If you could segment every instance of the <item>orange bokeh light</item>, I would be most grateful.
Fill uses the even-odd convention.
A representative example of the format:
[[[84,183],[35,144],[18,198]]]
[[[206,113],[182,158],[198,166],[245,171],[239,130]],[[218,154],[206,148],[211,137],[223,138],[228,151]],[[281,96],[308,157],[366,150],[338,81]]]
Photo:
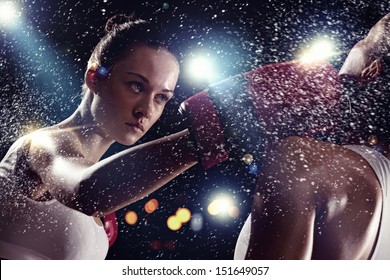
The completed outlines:
[[[232,218],[236,218],[238,217],[240,213],[239,208],[235,206],[231,206],[228,211],[228,215]]]
[[[146,203],[145,204],[145,208],[144,206],[145,211],[149,214],[153,213],[158,207],[158,201],[156,199],[152,199],[150,200]]]
[[[129,225],[133,225],[138,221],[138,217],[137,213],[133,211],[128,211],[130,212],[127,212],[125,216],[125,220]]]

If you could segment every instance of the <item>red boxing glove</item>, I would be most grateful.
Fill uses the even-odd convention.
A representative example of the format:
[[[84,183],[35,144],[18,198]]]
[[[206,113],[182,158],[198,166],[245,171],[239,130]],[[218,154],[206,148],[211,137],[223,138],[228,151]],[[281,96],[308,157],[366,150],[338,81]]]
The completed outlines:
[[[320,63],[309,65],[298,62],[287,62],[267,65],[212,85],[208,89],[189,98],[182,103],[181,109],[187,117],[189,122],[191,131],[197,147],[201,164],[206,169],[211,167],[230,158],[241,159],[249,154],[259,163],[264,156],[269,146],[281,139],[292,135],[301,136],[307,136],[322,140],[326,140],[337,143],[343,134],[343,119],[344,109],[340,99],[342,91],[337,71],[330,64]]]
[[[106,232],[108,239],[109,243],[109,247],[111,247],[113,245],[117,238],[118,234],[118,225],[116,215],[114,211],[113,213],[109,214],[106,216],[104,216],[104,228]]]
[[[203,167],[207,169],[215,165],[228,159],[228,150],[227,150],[225,137],[223,131],[222,125],[212,101],[209,97],[207,91],[203,91],[191,97],[182,103],[180,109],[182,113],[186,115],[190,124],[190,129],[195,140],[200,161]]]

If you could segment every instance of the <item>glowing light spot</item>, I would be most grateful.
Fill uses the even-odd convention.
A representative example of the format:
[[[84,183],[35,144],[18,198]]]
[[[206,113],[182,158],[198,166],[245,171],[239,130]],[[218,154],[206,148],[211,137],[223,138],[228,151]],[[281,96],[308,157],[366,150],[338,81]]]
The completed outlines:
[[[0,2],[0,23],[8,25],[11,24],[15,23],[14,21],[19,17],[20,13],[18,12],[18,8],[14,2]]]
[[[217,209],[220,213],[228,211],[232,203],[230,199],[225,197],[224,197],[216,200]]]
[[[193,57],[192,59],[189,63],[188,67],[188,71],[191,76],[192,77],[197,80],[204,80],[208,82],[210,82],[215,80],[215,71],[212,63],[211,62],[210,58],[208,58],[203,56]]]
[[[186,208],[179,208],[176,213],[177,218],[181,221],[180,222],[184,223],[188,222],[191,218],[191,214],[190,210],[189,210]]]
[[[227,213],[229,209],[232,205],[232,202],[230,198],[226,197],[222,197],[217,199],[216,199],[209,205],[208,210],[211,215],[217,215],[223,213]]]
[[[137,213],[133,211],[130,211],[126,213],[125,217],[125,221],[130,225],[134,225],[138,221],[138,217]]]
[[[190,226],[193,231],[200,231],[203,227],[203,216],[201,214],[197,214],[197,213],[193,215],[191,221]]]
[[[253,175],[257,175],[259,173],[259,169],[258,165],[254,162],[253,162],[247,166],[248,173]]]
[[[177,216],[173,215],[171,216],[167,219],[167,224],[168,228],[172,230],[172,231],[176,231],[180,229],[182,226],[182,224]]]
[[[107,78],[109,74],[109,69],[103,65],[99,65],[96,70],[96,74],[100,77],[103,78]]]
[[[232,218],[236,218],[238,217],[240,212],[238,207],[236,206],[231,206],[228,211],[228,215]]]
[[[152,199],[150,200],[146,203],[144,208],[146,212],[150,214],[154,212],[158,207],[158,201],[156,199]]]
[[[208,209],[209,214],[213,215],[214,216],[219,214],[218,207],[217,208],[217,203],[214,201],[212,201],[208,206],[207,211]]]
[[[27,134],[33,133],[34,132],[38,130],[43,127],[44,127],[44,125],[40,123],[33,121],[32,121],[27,124],[24,125],[21,131],[20,136]],[[48,137],[43,133],[35,133],[36,137],[40,135],[43,137]]]
[[[162,6],[163,9],[166,10],[170,8],[170,7],[169,3],[165,2],[164,2]]]
[[[323,38],[316,41],[310,46],[308,50],[304,51],[300,56],[299,60],[304,63],[310,63],[319,61],[324,60],[329,60],[332,56],[336,54],[336,53],[334,49],[334,44],[328,39]]]
[[[240,212],[239,208],[236,206],[234,200],[232,196],[226,193],[219,195],[213,199],[207,208],[209,214],[213,216],[217,216],[217,217],[222,219],[228,217],[232,218],[236,218],[239,216]]]
[[[244,160],[244,163],[249,165],[250,164],[254,161],[254,159],[253,155],[249,154],[245,154],[242,159],[243,162]]]

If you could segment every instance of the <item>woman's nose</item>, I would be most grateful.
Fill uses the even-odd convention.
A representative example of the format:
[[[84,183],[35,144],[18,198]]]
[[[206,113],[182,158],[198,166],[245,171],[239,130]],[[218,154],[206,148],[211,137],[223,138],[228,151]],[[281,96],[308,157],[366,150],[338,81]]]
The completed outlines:
[[[151,98],[147,97],[143,98],[142,98],[135,108],[135,112],[136,117],[141,118],[145,118],[150,119],[152,115],[153,111],[153,104]]]

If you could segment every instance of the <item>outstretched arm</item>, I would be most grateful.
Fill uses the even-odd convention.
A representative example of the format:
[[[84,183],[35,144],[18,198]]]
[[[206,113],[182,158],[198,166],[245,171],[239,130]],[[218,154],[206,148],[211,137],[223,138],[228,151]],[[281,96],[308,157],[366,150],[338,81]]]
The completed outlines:
[[[136,201],[153,192],[171,180],[197,163],[197,159],[188,144],[189,138],[188,130],[180,132],[128,149],[92,165],[80,157],[58,156],[54,157],[38,151],[34,159],[39,161],[44,168],[39,171],[52,196],[67,206],[89,215],[104,216]]]
[[[85,209],[81,208],[84,212],[95,213],[106,213],[116,210],[136,201],[153,192],[197,163],[197,158],[191,151],[188,146],[189,136],[187,130],[147,143],[140,145],[101,161],[89,168],[85,173],[79,187],[79,191],[75,201],[75,208],[79,202]],[[110,195],[99,195],[103,191]]]
[[[390,52],[390,13],[379,20],[370,30],[367,36],[356,44],[349,53],[340,71],[340,74],[345,74],[365,78],[365,75],[374,75],[376,74],[367,74],[368,70],[377,64],[382,57]],[[373,69],[376,71],[380,69]]]

